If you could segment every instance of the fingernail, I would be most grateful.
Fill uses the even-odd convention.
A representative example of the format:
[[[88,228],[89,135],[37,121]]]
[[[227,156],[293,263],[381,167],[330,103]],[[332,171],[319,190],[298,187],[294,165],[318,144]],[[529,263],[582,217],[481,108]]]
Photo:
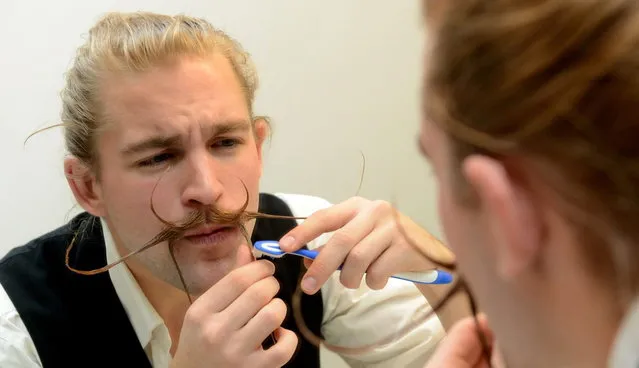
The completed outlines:
[[[314,291],[316,287],[316,280],[312,277],[304,277],[301,284],[303,290],[310,293]]]
[[[285,250],[288,249],[294,245],[295,240],[292,236],[288,235],[281,239],[279,243],[281,248]]]

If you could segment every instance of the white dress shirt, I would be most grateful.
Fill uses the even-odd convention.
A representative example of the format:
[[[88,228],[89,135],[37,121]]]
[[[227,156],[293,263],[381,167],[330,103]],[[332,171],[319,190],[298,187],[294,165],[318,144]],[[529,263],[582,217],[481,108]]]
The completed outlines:
[[[363,282],[359,289],[347,289],[339,281],[339,275],[336,271],[321,288],[324,313],[322,323],[322,332],[326,340],[332,344],[343,346],[361,346],[377,342],[410,323],[417,317],[431,309],[425,299],[412,283],[391,278],[383,290],[369,290]],[[155,368],[167,368],[171,360],[170,349],[172,342],[165,324],[150,303],[124,262],[108,271],[116,291],[127,313],[141,345]],[[394,367],[423,367],[428,358],[444,335],[444,330],[438,319],[434,317],[393,343],[365,353],[352,356],[341,355],[351,367],[387,368]],[[0,368],[29,368],[42,367],[35,347],[19,315],[5,291],[0,286]],[[287,203],[295,216],[304,217],[332,204],[320,198],[303,195],[277,193],[276,195]],[[108,263],[115,262],[119,257],[106,223],[102,221]],[[331,234],[327,233],[309,243],[308,247],[312,249],[325,243]]]

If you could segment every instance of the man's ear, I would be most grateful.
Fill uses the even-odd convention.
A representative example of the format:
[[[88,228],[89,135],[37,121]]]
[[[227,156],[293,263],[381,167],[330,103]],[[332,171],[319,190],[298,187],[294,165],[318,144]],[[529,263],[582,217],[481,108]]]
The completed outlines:
[[[84,210],[93,215],[99,217],[105,216],[101,192],[95,175],[85,163],[72,155],[64,159],[64,172],[71,190],[76,200]]]
[[[266,117],[257,117],[254,121],[255,139],[256,143],[256,147],[258,154],[258,158],[260,161],[260,166],[262,166],[262,149],[265,141],[270,135],[270,125]]]
[[[543,235],[543,223],[535,196],[521,176],[515,174],[502,161],[483,155],[472,155],[465,159],[461,166],[464,176],[475,192],[483,213],[485,223],[489,228],[494,242],[493,249],[499,274],[507,280],[511,280],[534,268],[541,251]]]

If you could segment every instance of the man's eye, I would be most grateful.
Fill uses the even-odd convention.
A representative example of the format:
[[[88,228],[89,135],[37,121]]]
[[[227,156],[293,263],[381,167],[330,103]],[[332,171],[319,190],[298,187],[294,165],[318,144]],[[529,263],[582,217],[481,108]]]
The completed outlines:
[[[146,167],[156,166],[168,161],[172,160],[174,157],[174,155],[170,153],[163,153],[151,157],[147,159],[140,162],[139,161],[139,166]]]
[[[229,139],[223,139],[216,141],[213,145],[213,147],[218,148],[231,148],[236,146],[240,143],[239,140],[235,139],[227,138]]]

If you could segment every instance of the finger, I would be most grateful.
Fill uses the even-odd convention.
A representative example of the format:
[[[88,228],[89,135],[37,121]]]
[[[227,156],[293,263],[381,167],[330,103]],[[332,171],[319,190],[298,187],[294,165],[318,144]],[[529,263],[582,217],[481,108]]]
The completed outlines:
[[[484,314],[480,314],[477,316],[467,318],[467,325],[459,327],[464,330],[459,331],[460,335],[467,336],[468,340],[474,342],[470,344],[475,349],[469,350],[458,350],[461,352],[465,352],[467,361],[473,359],[477,365],[485,358],[484,353],[484,347],[480,339],[480,334],[488,346],[489,351],[492,351],[494,344],[494,335],[488,324],[487,318]],[[457,348],[461,348],[459,345]]]
[[[426,368],[471,367],[481,366],[480,363],[483,359],[483,349],[480,341],[478,335],[477,325],[473,317],[468,317],[455,324],[443,341],[428,364]],[[492,345],[493,337],[487,325],[486,319],[482,316],[478,317],[481,331],[486,337],[490,345]]]
[[[368,272],[371,266],[381,261],[381,256],[387,252],[393,238],[393,234],[387,229],[376,229],[369,234],[349,252],[343,265],[340,275],[340,280],[342,284],[348,288],[356,289],[360,286],[364,274]]]
[[[287,308],[285,303],[280,299],[276,298],[271,300],[268,304],[258,311],[256,315],[238,332],[238,341],[242,341],[245,346],[244,354],[247,355],[261,346],[262,342],[282,324],[286,316]]]
[[[397,252],[388,247],[385,252],[380,255],[369,267],[366,272],[366,283],[368,287],[374,290],[380,290],[384,288],[388,282],[389,277],[391,277],[394,272],[390,271],[401,262],[402,262],[401,257],[397,256]]]
[[[378,290],[384,288],[388,281],[388,278],[399,272],[423,271],[429,268],[429,262],[419,254],[417,254],[404,244],[398,244],[394,224],[386,224],[384,229],[379,229],[379,233],[382,234],[379,241],[383,241],[389,243],[381,255],[376,258],[368,267],[366,271],[366,283],[371,289]]]
[[[321,210],[314,213],[305,220],[299,225],[282,237],[279,243],[282,250],[289,252],[295,251],[307,243],[325,233],[334,231],[344,226],[357,215],[358,209],[362,207],[366,200],[356,197],[343,202]]]
[[[276,343],[268,349],[263,351],[258,351],[253,354],[253,363],[250,367],[281,367],[291,360],[296,351],[298,344],[298,339],[295,333],[289,330],[280,327],[275,332]]]
[[[257,282],[251,286],[232,303],[224,311],[220,312],[220,319],[226,321],[230,330],[238,330],[244,326],[265,306],[275,297],[280,287],[279,282],[273,277],[268,277]]]
[[[504,360],[503,355],[499,347],[499,343],[495,340],[492,351],[492,356],[491,363],[492,361],[492,366],[496,368],[502,368],[507,367]]]
[[[376,218],[368,213],[371,211],[364,211],[355,216],[352,220],[339,230],[335,232],[312,263],[305,275],[302,283],[302,287],[304,291],[310,294],[315,293],[338,268],[345,260],[352,248],[374,230]]]
[[[275,271],[275,267],[273,263],[267,260],[258,260],[238,268],[232,271],[204,293],[195,301],[191,308],[198,313],[203,313],[207,315],[219,312],[225,309],[234,301],[246,290],[260,280],[272,276]]]
[[[427,368],[462,367],[474,367],[476,362],[480,360],[482,351],[481,343],[477,337],[476,328],[476,323],[472,317],[468,317],[461,320],[454,325],[446,336],[430,361]]]

